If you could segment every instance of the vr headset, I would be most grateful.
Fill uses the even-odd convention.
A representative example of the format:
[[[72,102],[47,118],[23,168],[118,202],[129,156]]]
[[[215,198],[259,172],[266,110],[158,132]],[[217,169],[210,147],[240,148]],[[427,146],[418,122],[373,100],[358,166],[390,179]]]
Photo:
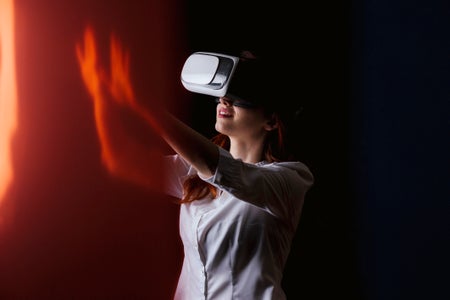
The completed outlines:
[[[239,61],[238,57],[215,53],[207,52],[196,52],[189,56],[184,64],[181,74],[181,82],[186,89],[193,92],[218,97],[222,97],[226,95],[230,82],[232,76]]]
[[[255,79],[254,74],[256,70],[252,67],[248,69],[247,62],[241,64],[239,57],[210,52],[195,52],[188,57],[184,64],[181,74],[181,81],[183,86],[189,91],[196,93],[213,96],[218,98],[225,97],[233,101],[233,105],[249,108],[258,106],[254,98],[258,98],[253,91],[258,90],[254,85]]]
[[[301,103],[294,101],[290,101],[290,94],[287,98],[286,92],[293,92],[286,89],[289,78],[283,70],[278,67],[279,60],[271,61],[244,57],[244,58],[217,53],[209,52],[195,52],[188,57],[184,64],[181,74],[181,81],[183,86],[189,91],[215,97],[216,101],[221,97],[225,97],[232,102],[232,105],[247,108],[263,107],[270,111],[276,111],[283,114],[286,119],[297,118],[303,110]]]

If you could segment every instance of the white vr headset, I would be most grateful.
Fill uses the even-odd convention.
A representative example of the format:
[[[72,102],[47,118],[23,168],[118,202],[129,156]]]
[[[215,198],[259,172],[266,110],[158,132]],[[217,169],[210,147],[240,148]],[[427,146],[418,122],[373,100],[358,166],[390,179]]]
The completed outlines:
[[[181,81],[183,85],[188,91],[218,97],[222,97],[226,95],[228,90],[229,85],[234,72],[239,61],[239,57],[231,56],[223,54],[208,52],[195,52],[187,58],[182,69],[181,76]]]
[[[278,99],[280,96],[278,88],[280,80],[285,80],[285,75],[277,68],[272,69],[273,65],[267,64],[267,61],[264,62],[248,59],[241,61],[239,57],[219,53],[207,52],[195,52],[189,56],[185,62],[181,72],[181,81],[183,86],[189,91],[196,93],[212,96],[218,101],[220,97],[225,97],[233,102],[233,106],[237,106],[245,108],[254,108],[260,106],[277,110],[287,110],[294,109],[296,116],[302,111],[302,107],[292,107],[283,102],[283,103],[271,101],[271,99]]]

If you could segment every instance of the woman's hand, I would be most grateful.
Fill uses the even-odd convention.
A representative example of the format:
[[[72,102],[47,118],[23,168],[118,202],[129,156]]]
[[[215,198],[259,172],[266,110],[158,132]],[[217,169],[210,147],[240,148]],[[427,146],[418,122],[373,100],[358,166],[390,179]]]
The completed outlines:
[[[154,128],[148,132],[148,121],[143,123],[142,118],[145,110],[138,105],[131,82],[129,58],[129,54],[123,50],[118,39],[112,36],[110,46],[110,72],[106,71],[101,65],[92,29],[87,28],[84,34],[84,40],[76,46],[76,55],[79,63],[81,75],[93,103],[96,126],[100,144],[102,163],[110,173],[123,179],[158,190],[160,190],[162,182],[161,172],[162,150],[159,136],[155,135]],[[139,124],[139,131],[128,123]]]
[[[98,59],[97,48],[92,29],[87,28],[84,34],[84,42],[76,45],[76,52],[82,75],[85,84],[94,101],[104,101],[109,98],[119,104],[126,105],[133,109],[138,109],[138,104],[132,86],[130,72],[130,60],[129,53],[123,49],[117,37],[113,35],[111,38],[110,49],[110,64],[111,68],[109,74],[99,65]]]

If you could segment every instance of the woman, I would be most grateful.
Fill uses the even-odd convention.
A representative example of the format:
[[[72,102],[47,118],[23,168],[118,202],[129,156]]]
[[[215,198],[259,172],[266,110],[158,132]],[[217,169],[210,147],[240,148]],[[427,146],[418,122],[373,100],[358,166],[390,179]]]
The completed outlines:
[[[281,286],[283,271],[300,217],[305,195],[313,183],[313,177],[307,166],[300,162],[289,160],[283,148],[286,128],[285,119],[293,111],[276,104],[280,102],[266,85],[261,90],[261,71],[268,69],[250,52],[243,52],[237,67],[246,72],[236,72],[232,80],[234,91],[217,99],[215,130],[219,133],[211,141],[168,113],[145,110],[135,101],[127,100],[127,105],[142,117],[165,141],[176,153],[166,156],[167,193],[180,199],[179,229],[184,249],[184,259],[174,299],[178,300],[217,299],[242,299],[246,300],[275,299],[279,300],[287,298]],[[83,59],[81,52],[78,58]]]

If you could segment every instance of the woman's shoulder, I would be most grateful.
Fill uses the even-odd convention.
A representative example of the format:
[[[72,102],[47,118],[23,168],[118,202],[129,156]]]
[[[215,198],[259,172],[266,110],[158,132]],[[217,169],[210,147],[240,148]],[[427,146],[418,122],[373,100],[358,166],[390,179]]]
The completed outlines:
[[[312,182],[314,181],[314,177],[312,172],[308,166],[304,163],[300,161],[283,161],[281,162],[275,162],[263,164],[262,166],[271,168],[275,168],[279,170],[287,170],[294,171],[300,175],[302,177],[307,180]]]
[[[279,161],[268,163],[270,162],[261,162],[260,164],[263,166],[269,167],[271,166],[280,167],[284,167],[293,169],[297,169],[299,168],[304,169],[308,169],[309,171],[309,167],[304,163],[296,160],[297,161]]]

